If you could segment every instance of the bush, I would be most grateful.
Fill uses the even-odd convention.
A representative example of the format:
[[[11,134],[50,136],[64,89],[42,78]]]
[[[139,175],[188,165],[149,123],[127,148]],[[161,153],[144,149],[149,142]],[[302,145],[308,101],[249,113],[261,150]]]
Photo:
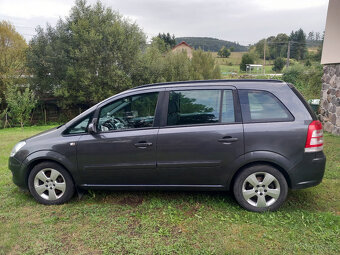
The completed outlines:
[[[322,66],[319,64],[315,66],[308,67],[298,64],[285,69],[283,75],[283,79],[285,82],[292,83],[303,95],[307,99],[320,98],[320,93],[322,84],[321,79],[323,73]]]
[[[215,64],[215,59],[211,53],[198,50],[193,51],[192,59],[190,60],[186,52],[182,52],[174,53],[170,52],[163,54],[156,45],[152,44],[141,57],[139,66],[141,66],[140,70],[136,70],[134,80],[138,81],[141,84],[170,81],[200,80],[205,79],[220,79],[221,77],[219,66]]]
[[[285,61],[284,59],[279,57],[280,58],[276,58],[273,64],[274,64],[273,68],[272,69],[273,71],[278,72],[282,71],[282,70],[285,65]]]
[[[7,115],[8,111],[14,123],[15,124],[19,123],[22,128],[30,119],[32,110],[33,110],[37,102],[33,93],[29,88],[22,89],[17,85],[11,84],[7,84],[7,90],[5,93],[5,95],[8,107],[5,111]]]
[[[240,70],[242,71],[246,71],[246,65],[249,64],[254,64],[254,56],[248,53],[247,53],[243,55],[242,58],[240,65]]]
[[[230,56],[231,52],[230,50],[223,46],[218,52],[218,56],[221,57],[228,58]]]

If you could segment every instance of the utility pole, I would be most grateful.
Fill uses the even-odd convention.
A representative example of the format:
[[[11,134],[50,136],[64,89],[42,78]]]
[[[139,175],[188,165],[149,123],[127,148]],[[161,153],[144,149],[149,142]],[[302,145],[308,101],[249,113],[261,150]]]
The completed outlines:
[[[290,45],[291,43],[292,42],[288,41],[287,56],[287,60],[286,67],[289,67],[290,51]]]
[[[263,66],[263,72],[265,75],[265,71],[266,59],[265,61],[266,55],[266,40],[265,38],[264,45],[264,51]]]

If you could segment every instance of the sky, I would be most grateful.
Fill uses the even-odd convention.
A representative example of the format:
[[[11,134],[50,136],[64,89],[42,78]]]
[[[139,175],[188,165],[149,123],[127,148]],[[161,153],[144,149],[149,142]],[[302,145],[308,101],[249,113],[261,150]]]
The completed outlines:
[[[311,31],[322,32],[325,28],[328,0],[101,0],[104,5],[111,8],[130,20],[137,23],[143,30],[149,40],[160,32],[170,33],[178,37],[192,36],[209,37],[238,42],[243,45],[252,44],[263,38],[282,33],[290,34],[291,31],[301,28],[307,33]],[[0,20],[6,20],[12,23],[28,42],[35,34],[35,28],[39,25],[43,27],[48,23],[54,26],[59,18],[63,19],[69,15],[71,9],[74,4],[74,0],[0,0]],[[87,0],[88,4],[96,3],[96,0]]]

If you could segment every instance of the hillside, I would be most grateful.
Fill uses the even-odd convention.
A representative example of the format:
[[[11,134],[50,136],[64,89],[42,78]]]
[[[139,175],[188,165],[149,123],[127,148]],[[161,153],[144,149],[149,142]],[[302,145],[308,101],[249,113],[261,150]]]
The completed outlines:
[[[204,37],[179,37],[177,38],[176,39],[176,43],[179,43],[183,41],[187,42],[190,45],[196,49],[200,47],[202,49],[205,51],[211,51],[216,52],[222,48],[220,47],[226,46],[227,48],[234,47],[234,48],[236,52],[247,51],[248,49],[247,47],[234,42],[227,41],[214,38]]]

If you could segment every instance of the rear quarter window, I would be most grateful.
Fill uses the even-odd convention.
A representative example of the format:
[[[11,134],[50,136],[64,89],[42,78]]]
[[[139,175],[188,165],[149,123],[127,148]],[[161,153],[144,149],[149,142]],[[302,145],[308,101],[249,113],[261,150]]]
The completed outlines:
[[[241,107],[243,119],[244,122],[269,122],[288,121],[292,121],[295,119],[292,115],[279,99],[278,99],[271,93],[266,91],[252,90],[239,90],[239,96]]]

